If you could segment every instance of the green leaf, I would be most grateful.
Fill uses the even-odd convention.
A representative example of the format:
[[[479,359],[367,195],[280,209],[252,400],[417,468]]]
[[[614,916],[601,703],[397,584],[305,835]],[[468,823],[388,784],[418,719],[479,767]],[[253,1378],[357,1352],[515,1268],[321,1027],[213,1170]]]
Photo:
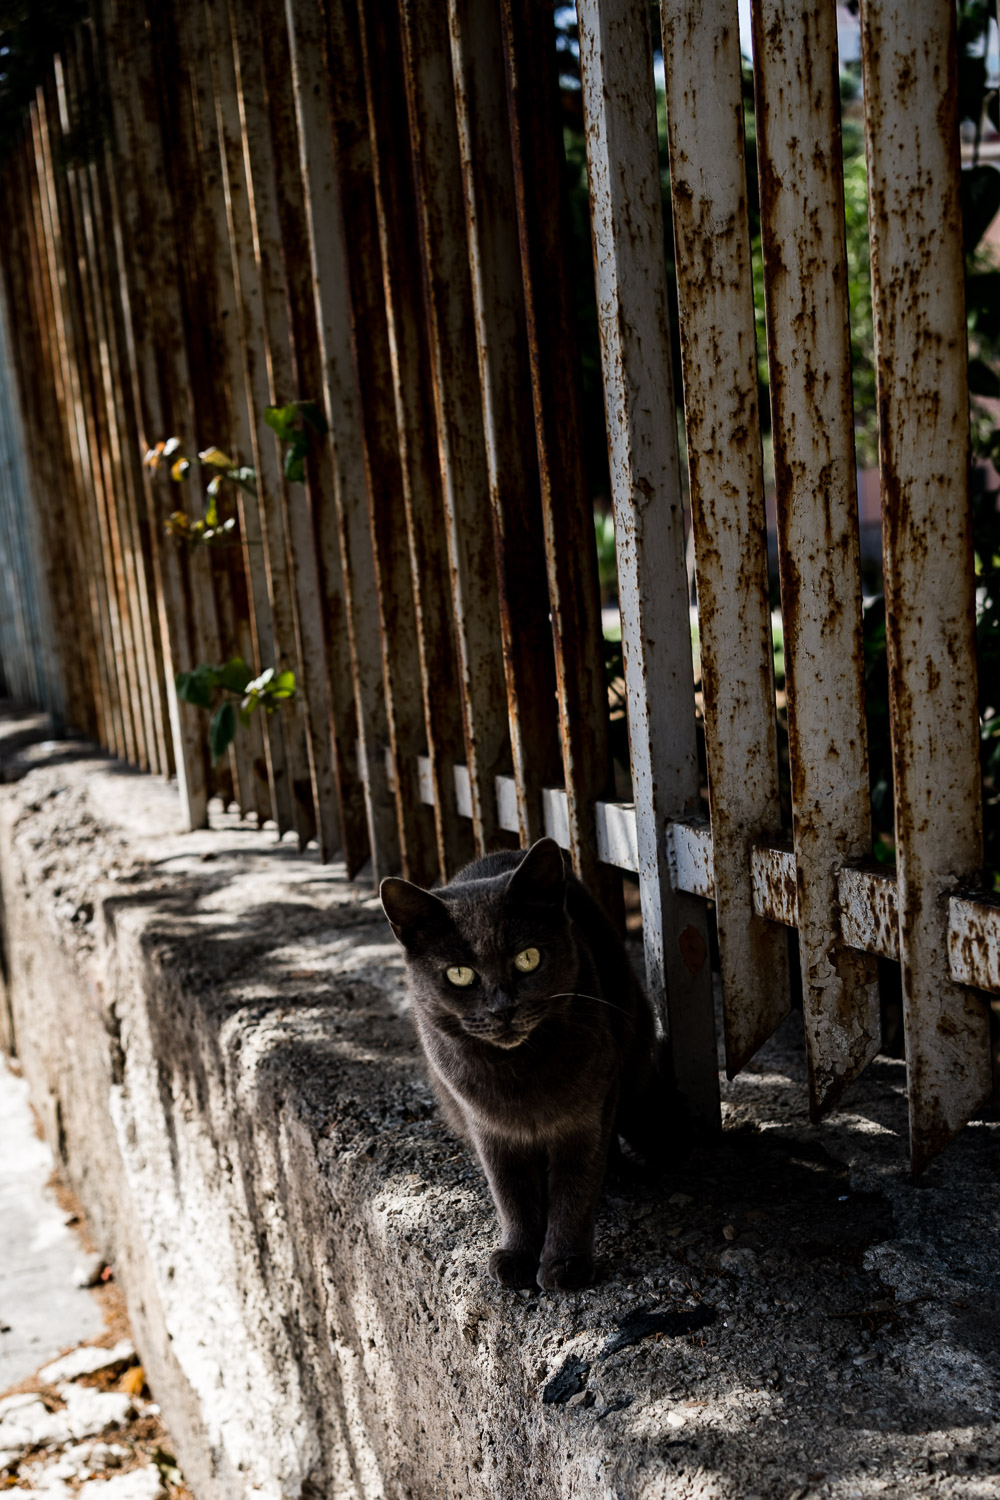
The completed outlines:
[[[219,684],[219,674],[215,668],[203,664],[190,673],[179,673],[175,678],[175,685],[178,696],[181,700],[206,709],[211,708],[215,690]]]
[[[295,675],[293,670],[286,670],[276,675],[272,681],[269,695],[276,698],[284,698],[293,696],[296,689]]]
[[[313,401],[304,401],[297,404],[303,421],[319,435],[324,437],[328,432],[328,424],[322,408]]]
[[[237,710],[237,716],[243,727],[248,728],[251,723],[251,713],[241,705]]]
[[[960,181],[964,247],[966,255],[970,254],[979,243],[1000,208],[1000,172],[991,166],[979,165],[962,171]]]
[[[308,435],[302,432],[297,432],[294,437],[285,456],[284,467],[285,478],[291,482],[303,483],[305,479],[305,457],[308,452],[309,442]]]
[[[226,701],[219,706],[212,718],[209,731],[209,744],[213,763],[217,763],[222,757],[234,738],[236,730],[236,715],[233,703]]]
[[[274,406],[267,406],[264,413],[265,422],[276,434],[281,442],[291,442],[295,437],[298,431],[298,412],[295,403],[280,407]]]
[[[228,660],[218,673],[220,684],[226,691],[236,694],[243,694],[252,676],[252,670],[242,658],[237,656]]]
[[[225,470],[233,467],[233,460],[220,449],[214,446],[199,452],[198,456],[201,463]]]

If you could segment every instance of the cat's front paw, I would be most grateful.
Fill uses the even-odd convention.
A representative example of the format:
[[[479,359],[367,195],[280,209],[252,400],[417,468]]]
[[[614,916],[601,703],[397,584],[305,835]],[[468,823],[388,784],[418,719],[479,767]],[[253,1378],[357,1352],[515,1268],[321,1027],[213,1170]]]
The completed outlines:
[[[512,1288],[533,1288],[536,1284],[536,1275],[538,1271],[538,1259],[536,1255],[526,1251],[498,1248],[492,1252],[489,1261],[489,1269],[491,1274],[501,1285]]]
[[[565,1255],[544,1258],[538,1268],[537,1283],[542,1289],[569,1291],[586,1287],[592,1282],[594,1274],[594,1261],[590,1255]]]

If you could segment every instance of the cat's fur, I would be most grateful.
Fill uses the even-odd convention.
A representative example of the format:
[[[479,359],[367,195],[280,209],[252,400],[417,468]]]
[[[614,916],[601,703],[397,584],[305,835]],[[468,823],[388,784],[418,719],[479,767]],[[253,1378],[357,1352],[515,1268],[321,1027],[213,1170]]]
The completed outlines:
[[[485,1171],[500,1220],[502,1241],[489,1260],[492,1273],[504,1286],[572,1289],[592,1281],[595,1210],[615,1132],[641,1148],[655,1072],[653,1015],[611,923],[581,883],[566,870],[556,842],[542,838],[527,852],[501,852],[476,860],[433,894],[398,878],[381,884],[382,905],[396,936],[404,947],[415,1022],[444,1115],[457,1131],[471,1140]],[[450,965],[474,969],[477,977],[469,988],[456,988],[445,975]],[[515,955],[536,948],[542,959],[533,973],[518,972]]]

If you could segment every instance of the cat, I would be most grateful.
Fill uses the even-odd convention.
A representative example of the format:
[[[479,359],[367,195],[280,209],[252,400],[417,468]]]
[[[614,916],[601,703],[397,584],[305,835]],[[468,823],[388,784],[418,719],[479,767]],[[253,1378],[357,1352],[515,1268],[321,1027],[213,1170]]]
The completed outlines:
[[[593,1281],[594,1218],[609,1154],[617,1132],[642,1151],[658,1097],[653,1014],[613,925],[580,881],[566,870],[558,844],[543,837],[527,851],[503,851],[477,859],[433,893],[400,878],[385,878],[379,887],[383,909],[404,951],[413,1013],[432,1081],[446,1119],[476,1150],[494,1200],[503,1238],[488,1260],[491,1273],[503,1286],[573,1290]]]

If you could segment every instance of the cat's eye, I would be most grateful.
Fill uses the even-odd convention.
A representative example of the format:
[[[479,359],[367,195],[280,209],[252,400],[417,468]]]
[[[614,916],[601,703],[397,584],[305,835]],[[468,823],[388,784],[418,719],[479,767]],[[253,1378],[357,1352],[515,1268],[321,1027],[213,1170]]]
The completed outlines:
[[[472,985],[476,977],[475,970],[467,966],[451,966],[446,969],[446,976],[449,982],[455,987],[466,988]]]
[[[522,973],[530,973],[537,969],[542,959],[538,948],[530,947],[517,954],[514,960],[515,967]]]

